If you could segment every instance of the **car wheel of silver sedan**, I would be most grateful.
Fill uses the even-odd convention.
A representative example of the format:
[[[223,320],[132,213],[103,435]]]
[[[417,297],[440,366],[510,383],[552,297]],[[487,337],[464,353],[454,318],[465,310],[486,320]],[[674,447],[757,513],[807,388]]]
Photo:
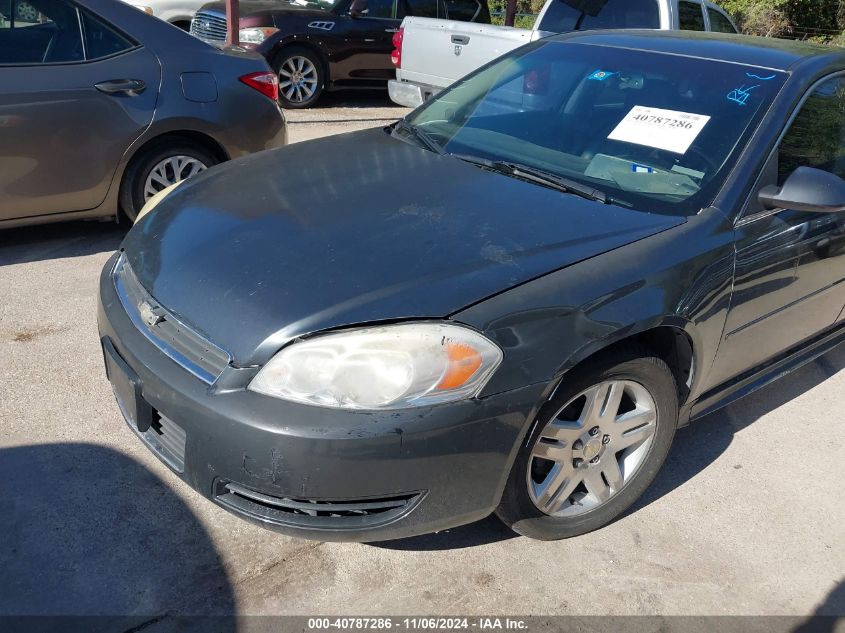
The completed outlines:
[[[155,165],[149,173],[144,184],[144,203],[164,189],[183,180],[191,177],[205,170],[208,166],[199,159],[192,156],[176,155],[164,159]]]
[[[161,190],[200,173],[220,162],[219,158],[206,147],[187,140],[171,140],[163,139],[161,143],[157,143],[141,151],[131,162],[124,174],[120,192],[120,204],[124,217],[133,222],[146,202]]]
[[[665,459],[677,425],[678,399],[675,379],[665,362],[648,350],[638,349],[633,351],[617,352],[594,361],[568,375],[552,401],[543,409],[546,414],[537,421],[530,438],[517,457],[497,514],[517,532],[536,538],[551,540],[582,534],[607,524],[629,507],[649,485]]]

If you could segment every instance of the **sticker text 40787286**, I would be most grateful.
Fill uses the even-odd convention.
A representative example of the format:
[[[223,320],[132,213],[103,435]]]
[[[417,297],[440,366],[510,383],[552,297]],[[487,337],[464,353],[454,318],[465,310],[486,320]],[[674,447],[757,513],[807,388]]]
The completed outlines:
[[[640,121],[657,126],[673,128],[693,129],[694,125],[692,121],[679,119],[670,117],[642,114],[638,114],[633,117],[634,120]]]
[[[679,154],[685,154],[710,120],[710,116],[692,113],[642,106],[634,106],[610,134],[607,139],[631,143],[664,150]]]

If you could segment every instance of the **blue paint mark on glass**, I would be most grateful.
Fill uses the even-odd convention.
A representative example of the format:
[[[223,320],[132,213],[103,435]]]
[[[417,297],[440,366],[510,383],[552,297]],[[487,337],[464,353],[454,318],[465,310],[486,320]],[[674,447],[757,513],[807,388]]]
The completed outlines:
[[[597,70],[588,76],[587,80],[600,81],[604,81],[617,74],[618,73],[601,70]]]
[[[768,81],[773,79],[777,76],[774,73],[770,76],[763,77],[752,73],[746,73],[747,76],[751,78],[760,80],[764,81]]]
[[[747,87],[743,83],[743,85],[735,89],[728,93],[727,98],[728,100],[736,103],[742,106],[746,106],[747,102],[751,95],[751,91],[760,86],[758,85]]]

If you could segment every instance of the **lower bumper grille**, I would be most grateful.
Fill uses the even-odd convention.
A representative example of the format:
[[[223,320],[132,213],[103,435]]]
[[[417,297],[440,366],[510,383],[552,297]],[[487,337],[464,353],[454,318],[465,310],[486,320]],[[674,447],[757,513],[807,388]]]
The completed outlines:
[[[184,467],[186,440],[186,432],[172,420],[154,411],[153,421],[149,429],[139,434],[144,441],[167,463],[178,472],[184,472]]]
[[[273,496],[257,492],[236,483],[219,480],[215,482],[215,500],[236,512],[272,523],[312,529],[337,530],[356,530],[379,526],[396,519],[408,513],[422,497],[422,492],[375,499],[353,500],[305,500]]]

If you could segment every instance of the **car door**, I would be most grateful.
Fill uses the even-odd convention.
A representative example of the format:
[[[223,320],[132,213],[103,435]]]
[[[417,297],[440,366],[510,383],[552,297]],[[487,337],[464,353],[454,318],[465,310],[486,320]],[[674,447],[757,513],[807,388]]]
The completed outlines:
[[[27,0],[33,8],[31,20],[19,20],[15,5],[21,0],[0,0],[0,13],[11,16],[0,21],[0,220],[91,209],[104,202],[117,166],[129,146],[150,124],[156,104],[161,70],[157,58],[125,34],[68,0]]]
[[[393,49],[392,38],[399,28],[401,20],[397,18],[397,0],[353,0],[348,11],[338,25],[338,35],[344,38],[344,52],[338,57],[333,74],[336,83],[342,85],[347,78],[352,83],[381,85],[395,76],[395,69],[390,59],[390,54]]]
[[[842,311],[845,299],[845,213],[815,213],[789,209],[765,210],[757,200],[759,190],[768,185],[781,186],[795,169],[802,166],[815,167],[845,178],[845,76],[840,75],[823,81],[810,91],[768,162],[748,206],[736,227],[735,282],[723,340],[713,371],[713,381],[717,383],[764,362],[832,326]]]

